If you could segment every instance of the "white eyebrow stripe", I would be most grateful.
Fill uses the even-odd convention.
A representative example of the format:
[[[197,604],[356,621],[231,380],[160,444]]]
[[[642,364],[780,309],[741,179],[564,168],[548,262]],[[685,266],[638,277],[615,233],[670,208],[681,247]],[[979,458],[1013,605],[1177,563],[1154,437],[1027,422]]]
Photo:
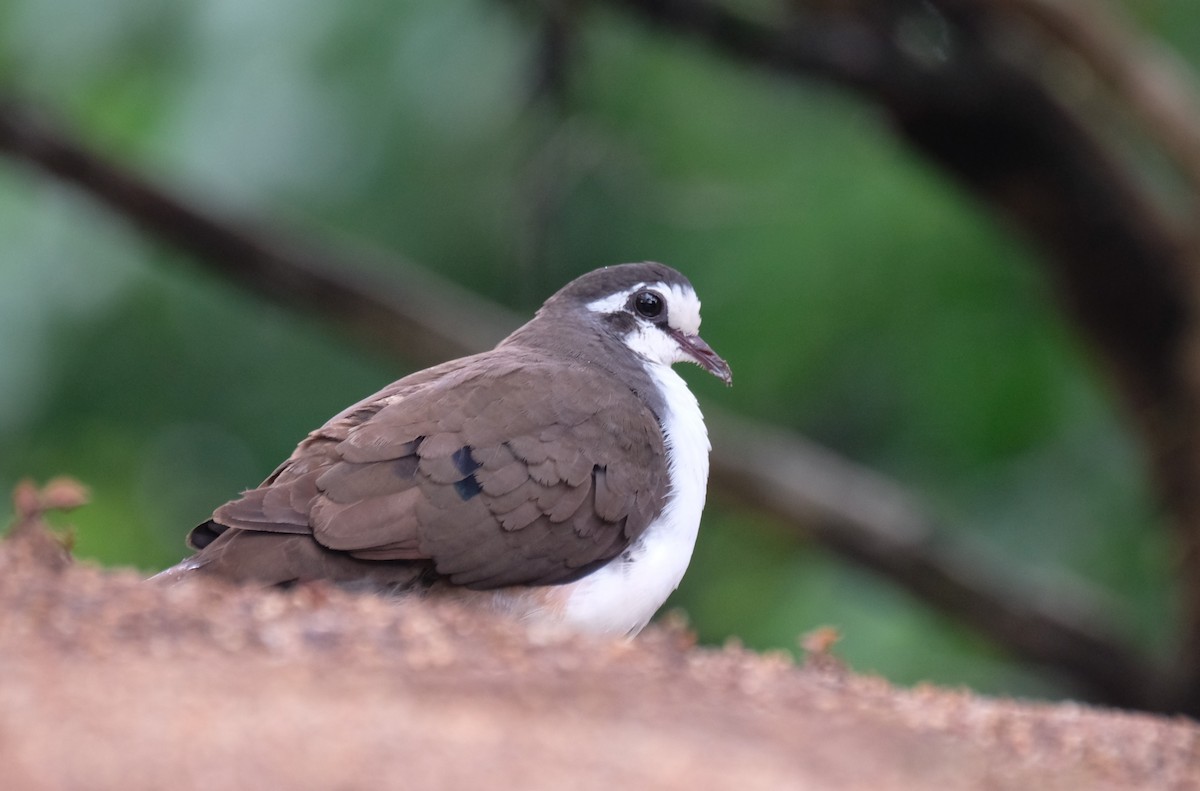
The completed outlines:
[[[669,325],[690,334],[698,334],[700,325],[700,303],[693,290],[674,284],[669,285],[662,282],[649,283],[641,282],[625,290],[594,301],[585,306],[591,311],[603,314],[610,314],[626,309],[631,296],[641,290],[648,289],[654,290],[666,296],[669,311],[668,316]]]
[[[701,305],[694,291],[677,286],[671,286],[670,290],[672,295],[670,302],[669,325],[690,334],[698,334],[701,322],[700,310]]]
[[[603,314],[608,314],[616,312],[624,308],[630,296],[640,290],[646,288],[647,284],[643,282],[637,284],[626,290],[589,303],[586,306],[590,311]]]

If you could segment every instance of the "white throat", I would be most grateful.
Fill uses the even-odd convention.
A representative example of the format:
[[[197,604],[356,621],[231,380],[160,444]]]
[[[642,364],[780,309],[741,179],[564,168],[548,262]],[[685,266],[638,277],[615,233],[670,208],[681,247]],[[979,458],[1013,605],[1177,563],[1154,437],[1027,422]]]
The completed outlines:
[[[663,511],[621,556],[572,585],[562,617],[569,625],[582,630],[632,636],[641,630],[679,584],[690,562],[706,497],[710,444],[698,403],[682,378],[667,364],[646,362],[647,372],[660,390],[666,406],[662,421],[668,463],[669,487]]]

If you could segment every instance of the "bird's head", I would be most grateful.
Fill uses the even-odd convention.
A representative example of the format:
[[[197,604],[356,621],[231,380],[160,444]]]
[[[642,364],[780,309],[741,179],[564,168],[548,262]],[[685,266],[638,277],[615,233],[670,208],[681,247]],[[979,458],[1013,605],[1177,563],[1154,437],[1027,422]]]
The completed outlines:
[[[669,366],[678,362],[693,362],[730,385],[732,377],[730,366],[700,337],[700,302],[690,282],[678,271],[659,263],[645,262],[608,267],[585,274],[568,284],[549,300],[543,310],[563,309],[583,310],[598,321],[605,331],[615,334],[630,350],[651,363]]]

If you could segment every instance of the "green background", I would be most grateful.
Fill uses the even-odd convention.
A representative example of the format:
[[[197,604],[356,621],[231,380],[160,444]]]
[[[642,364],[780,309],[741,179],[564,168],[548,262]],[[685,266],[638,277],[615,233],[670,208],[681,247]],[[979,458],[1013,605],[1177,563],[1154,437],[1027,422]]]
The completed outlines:
[[[0,86],[47,109],[102,151],[207,206],[332,245],[402,254],[526,314],[571,276],[604,264],[655,258],[686,271],[704,300],[705,336],[732,364],[737,385],[727,391],[696,368],[682,371],[704,402],[796,430],[899,481],[925,501],[955,539],[991,547],[1031,578],[1079,577],[1113,595],[1112,615],[1142,646],[1165,652],[1172,638],[1171,546],[1150,497],[1139,453],[1093,360],[1058,310],[1035,251],[895,140],[879,111],[829,87],[764,76],[600,10],[585,16],[564,105],[531,100],[537,25],[505,3],[466,0],[316,2],[312,0],[0,0]],[[84,198],[9,161],[0,161],[0,489],[9,490],[21,476],[73,475],[92,487],[93,503],[70,515],[82,557],[154,570],[182,557],[184,533],[220,503],[262,479],[310,428],[409,369],[322,321],[269,305],[208,274],[176,252],[148,241]],[[691,570],[675,598],[706,642],[736,635],[750,646],[794,648],[797,635],[827,623],[844,633],[838,651],[853,667],[905,683],[927,680],[1025,696],[1070,694],[1070,689],[1007,660],[990,645],[892,586],[712,497]],[[1187,53],[1200,52],[1200,5],[1165,1],[1133,5],[1139,22]]]

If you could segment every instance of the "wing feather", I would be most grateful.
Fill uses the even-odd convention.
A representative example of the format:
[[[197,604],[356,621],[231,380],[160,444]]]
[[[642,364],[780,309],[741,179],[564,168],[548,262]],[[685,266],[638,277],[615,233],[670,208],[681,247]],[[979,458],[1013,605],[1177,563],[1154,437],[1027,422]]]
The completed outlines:
[[[298,579],[322,573],[313,563],[333,564],[343,576],[361,567],[365,576],[378,565],[392,579],[409,563],[417,569],[405,579],[425,579],[430,573],[473,588],[570,582],[620,554],[649,524],[665,499],[668,483],[662,434],[654,414],[638,395],[598,368],[561,362],[527,348],[502,346],[494,352],[415,374],[354,405],[309,436],[265,484],[216,510],[208,531],[219,536],[210,543],[226,555],[243,547],[263,551],[264,541],[237,541],[226,532],[289,533],[318,545],[319,551],[288,543],[290,563],[310,566],[286,571]],[[268,567],[286,577],[277,558]],[[226,566],[242,568],[236,558],[225,558]]]
[[[337,503],[327,498],[318,498],[310,513],[310,522],[314,538],[326,548],[343,551],[361,550],[384,545],[397,545],[418,548],[418,526],[415,516],[415,506],[423,499],[419,489],[411,488],[398,493],[372,497],[348,503]]]

